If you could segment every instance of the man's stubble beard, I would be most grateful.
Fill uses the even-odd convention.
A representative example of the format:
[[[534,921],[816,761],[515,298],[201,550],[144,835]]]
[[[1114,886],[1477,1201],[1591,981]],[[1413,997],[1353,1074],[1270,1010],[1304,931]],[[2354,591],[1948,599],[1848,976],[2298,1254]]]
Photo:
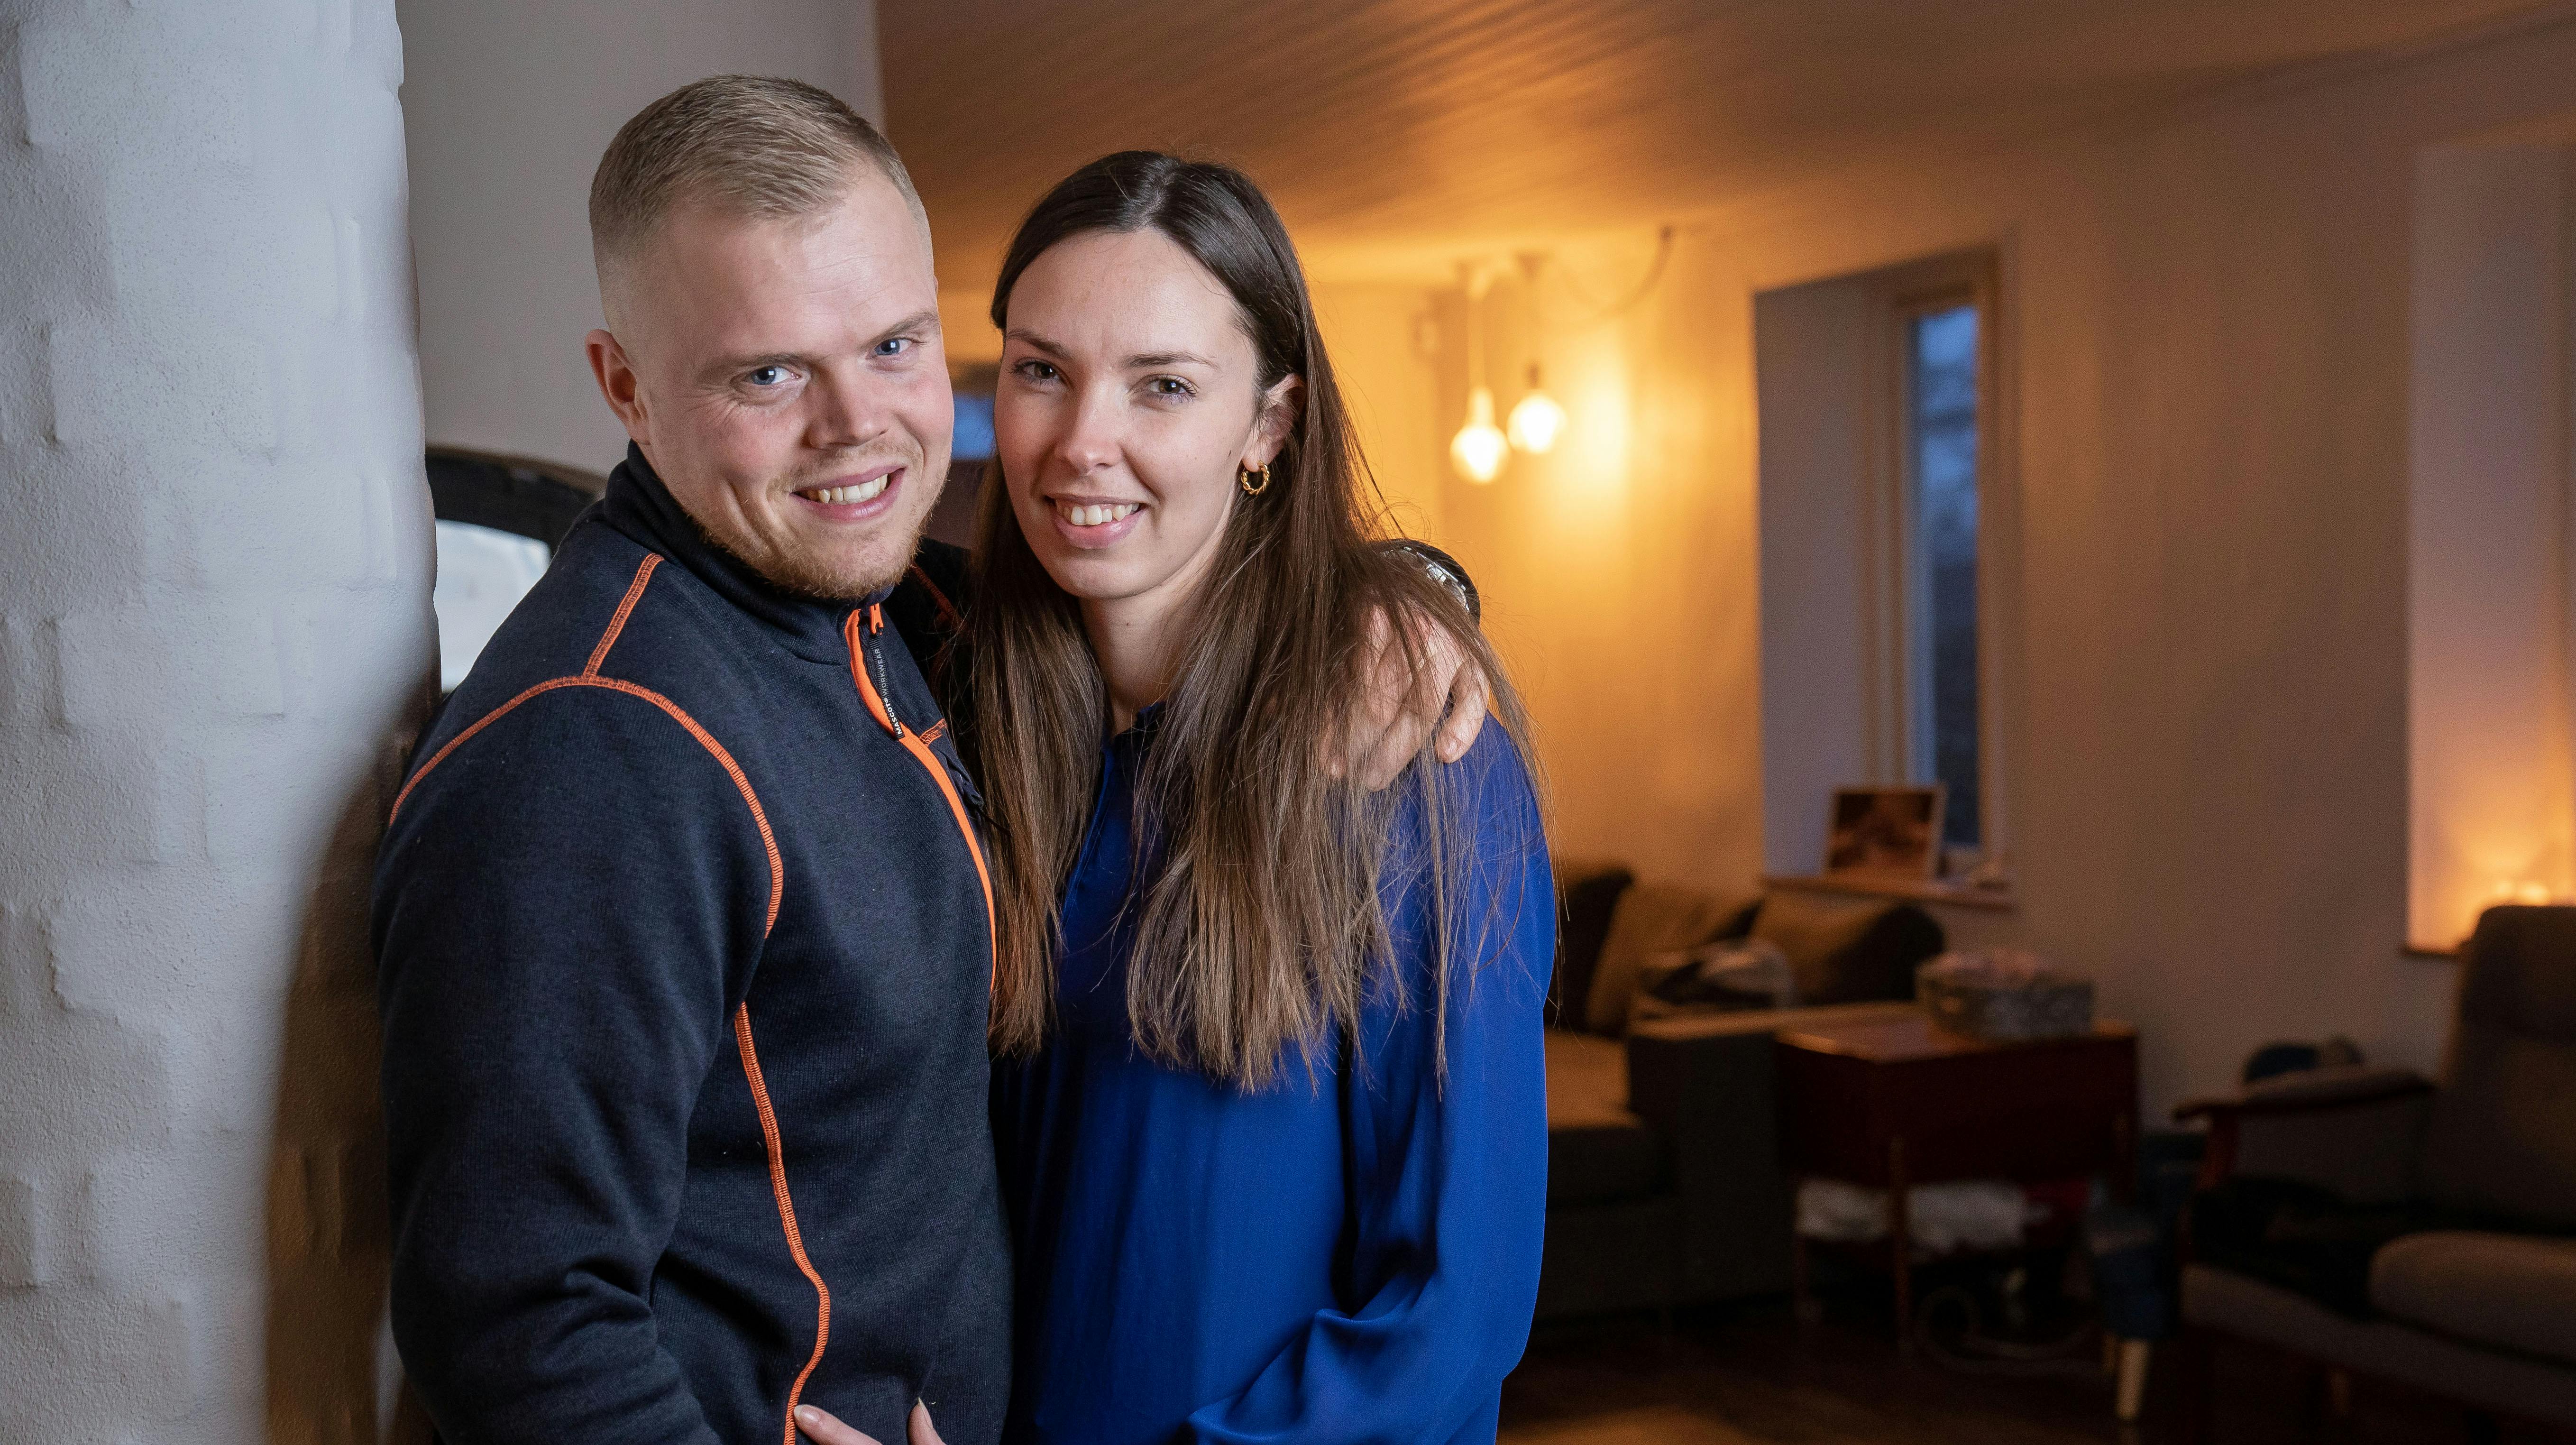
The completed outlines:
[[[684,507],[680,509],[703,540],[787,595],[824,603],[856,603],[890,587],[909,569],[945,481],[944,475],[927,499],[921,502],[908,529],[882,564],[856,576],[838,576],[827,566],[801,555],[779,556],[765,562],[746,555],[745,550],[717,532]],[[915,474],[926,474],[929,468],[917,459],[905,463],[907,486]]]

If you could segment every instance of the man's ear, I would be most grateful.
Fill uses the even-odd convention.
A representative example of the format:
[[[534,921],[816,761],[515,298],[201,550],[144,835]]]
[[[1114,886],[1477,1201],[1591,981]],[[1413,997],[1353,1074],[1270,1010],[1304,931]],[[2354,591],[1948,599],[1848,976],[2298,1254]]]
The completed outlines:
[[[585,340],[587,356],[596,381],[607,403],[639,446],[649,442],[649,424],[637,374],[618,339],[606,329],[592,329]]]
[[[1304,401],[1303,379],[1292,372],[1263,392],[1253,436],[1245,451],[1243,465],[1248,468],[1257,469],[1267,466],[1280,450],[1297,420]]]

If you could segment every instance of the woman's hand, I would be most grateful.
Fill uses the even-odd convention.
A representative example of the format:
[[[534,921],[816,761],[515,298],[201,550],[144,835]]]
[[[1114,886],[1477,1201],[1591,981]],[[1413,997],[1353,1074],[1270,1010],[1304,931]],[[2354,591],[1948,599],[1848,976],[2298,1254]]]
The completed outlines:
[[[799,1430],[817,1445],[880,1445],[874,1438],[849,1426],[819,1407],[807,1405],[796,1408],[795,1415]],[[945,1445],[933,1426],[926,1404],[917,1401],[908,1419],[907,1445]]]
[[[1383,790],[1398,777],[1437,728],[1436,757],[1445,764],[1463,758],[1486,721],[1488,693],[1485,675],[1446,629],[1424,619],[1414,624],[1423,666],[1415,671],[1383,610],[1370,618],[1367,695],[1353,712],[1346,755],[1328,759],[1327,765],[1335,777],[1353,768],[1369,791]]]

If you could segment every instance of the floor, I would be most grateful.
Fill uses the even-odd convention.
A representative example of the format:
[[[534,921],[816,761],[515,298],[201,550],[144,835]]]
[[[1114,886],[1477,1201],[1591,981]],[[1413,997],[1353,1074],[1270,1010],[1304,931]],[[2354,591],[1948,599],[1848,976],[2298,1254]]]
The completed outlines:
[[[2070,1445],[2074,1442],[2169,1445],[2182,1439],[2178,1371],[2164,1358],[2151,1370],[2147,1406],[2139,1425],[2124,1429],[2112,1420],[2111,1383],[2095,1368],[2070,1360],[2019,1376],[1963,1373],[1898,1353],[1885,1322],[1829,1315],[1826,1323],[1802,1331],[1777,1304],[1682,1315],[1667,1334],[1648,1316],[1543,1327],[1504,1390],[1502,1441],[1507,1445],[1916,1445],[1971,1441],[1978,1445]],[[2438,1401],[2368,1381],[2355,1382],[2350,1416],[2332,1420],[2302,1409],[2307,1378],[2295,1363],[2251,1347],[2222,1347],[2216,1359],[2220,1400],[2215,1445],[2331,1441],[2382,1445],[2444,1445],[2469,1439],[2461,1415]],[[2576,1445],[2576,1434],[2506,1423],[2504,1445]]]

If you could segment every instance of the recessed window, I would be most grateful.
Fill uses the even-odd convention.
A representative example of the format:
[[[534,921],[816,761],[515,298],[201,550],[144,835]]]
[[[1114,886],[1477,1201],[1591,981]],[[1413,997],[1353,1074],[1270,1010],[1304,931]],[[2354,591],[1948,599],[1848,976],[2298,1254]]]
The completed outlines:
[[[1994,257],[1972,252],[1760,293],[1755,305],[1760,503],[1765,864],[1776,875],[1810,874],[1826,866],[1829,809],[1838,788],[1940,785],[1943,801],[1936,875],[2001,884],[2008,850],[1996,706],[1998,606],[2011,606],[1993,539],[2008,532],[2009,491],[1996,481]]]

